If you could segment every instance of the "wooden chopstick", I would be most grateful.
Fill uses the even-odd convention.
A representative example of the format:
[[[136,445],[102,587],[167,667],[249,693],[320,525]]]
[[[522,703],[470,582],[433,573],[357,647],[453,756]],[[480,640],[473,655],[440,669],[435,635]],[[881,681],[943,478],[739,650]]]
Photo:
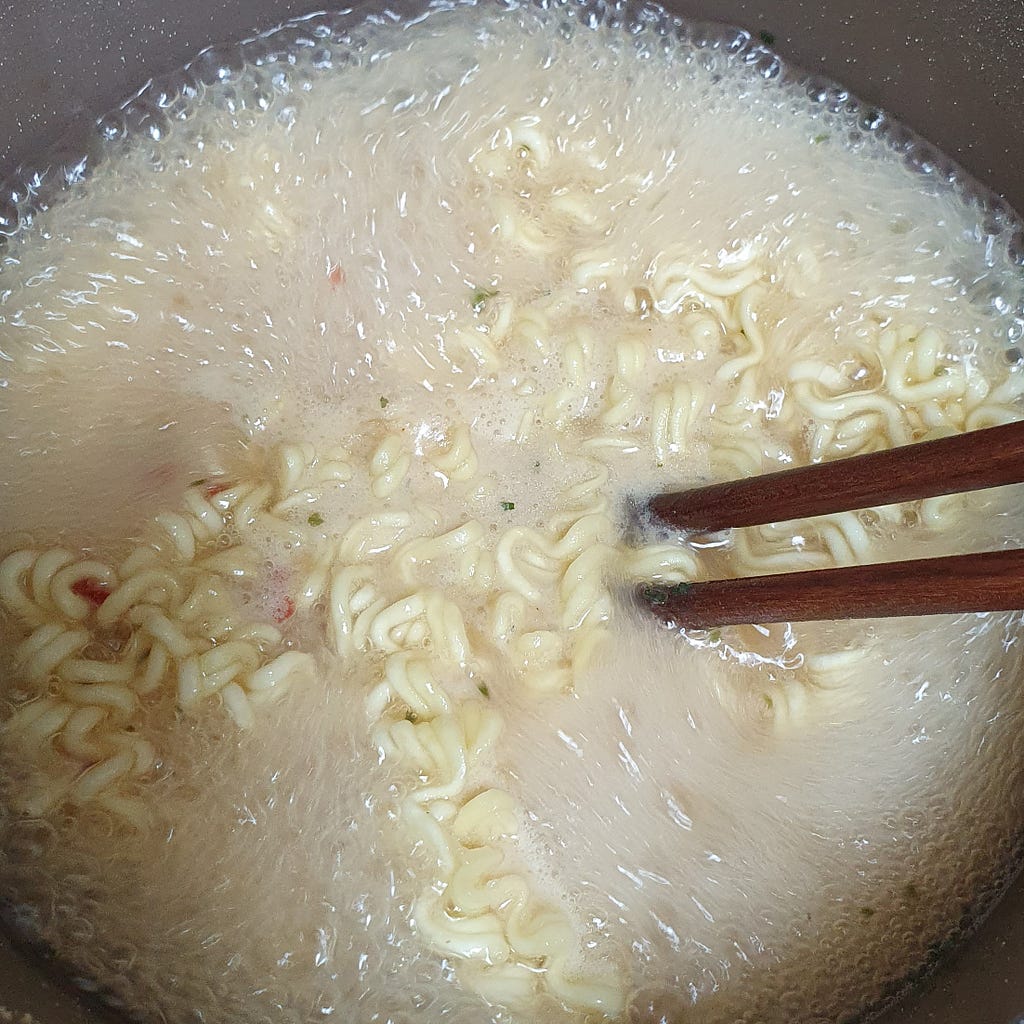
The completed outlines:
[[[662,620],[680,628],[710,628],[730,624],[825,620],[1024,609],[1024,549],[1009,550],[668,586],[639,586],[638,598]],[[654,518],[678,529],[706,532],[816,516],[929,497],[1024,482],[1024,421],[879,452],[655,497],[648,504]]]
[[[679,492],[656,495],[648,504],[654,518],[676,529],[705,532],[779,522],[1015,483],[1024,481],[1024,421],[868,454]]]
[[[665,622],[676,627],[705,629],[734,624],[865,618],[1024,609],[1024,548],[973,554],[846,567],[669,586],[641,586],[637,598]]]

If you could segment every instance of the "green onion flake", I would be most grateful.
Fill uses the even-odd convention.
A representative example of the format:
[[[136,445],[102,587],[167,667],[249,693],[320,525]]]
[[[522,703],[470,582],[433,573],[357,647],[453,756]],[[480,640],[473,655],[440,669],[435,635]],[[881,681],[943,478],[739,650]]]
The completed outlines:
[[[473,292],[471,302],[474,312],[479,313],[487,301],[498,294],[496,290],[491,290],[484,288],[478,288]]]
[[[315,512],[310,514],[307,521],[310,526],[317,527],[322,526],[324,522],[323,516],[319,512]]]
[[[502,501],[501,506],[502,510],[507,511],[511,511],[515,509],[515,503],[510,501]]]

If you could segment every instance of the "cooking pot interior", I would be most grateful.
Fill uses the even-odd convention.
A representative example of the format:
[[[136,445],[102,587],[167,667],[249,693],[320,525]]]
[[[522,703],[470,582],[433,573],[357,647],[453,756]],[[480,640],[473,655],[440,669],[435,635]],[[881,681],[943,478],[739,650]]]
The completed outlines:
[[[885,108],[951,155],[978,179],[1024,210],[1024,80],[1019,59],[1024,48],[1024,20],[1019,0],[990,0],[986,4],[960,5],[914,0],[845,0],[840,4],[806,4],[783,0],[677,0],[666,5],[682,14],[749,27],[793,63],[842,82],[867,102]],[[171,6],[159,0],[134,0],[129,6],[97,0],[28,0],[0,7],[0,178],[22,164],[31,165],[58,137],[77,150],[91,120],[138,88],[149,76],[172,70],[208,44],[238,38],[309,10],[310,0],[184,0]],[[1016,885],[966,946],[881,1019],[890,1022],[1008,1022],[1024,1015],[1024,885]],[[104,1019],[106,1014],[84,1004],[71,987],[50,977],[34,955],[0,945],[0,1001],[19,1021],[26,1012],[42,1024],[76,1024]]]

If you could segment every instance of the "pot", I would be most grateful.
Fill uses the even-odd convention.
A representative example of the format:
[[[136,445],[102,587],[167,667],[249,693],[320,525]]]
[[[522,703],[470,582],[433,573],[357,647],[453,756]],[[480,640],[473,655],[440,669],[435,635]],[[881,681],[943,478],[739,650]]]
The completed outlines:
[[[1024,75],[1020,62],[1024,47],[1024,11],[1019,0],[988,0],[983,4],[951,4],[936,0],[846,0],[842,5],[770,0],[670,0],[665,5],[686,15],[745,26],[793,63],[842,82],[865,101],[888,110],[963,165],[975,177],[1024,211]],[[81,150],[91,121],[137,89],[148,77],[175,69],[208,44],[237,39],[309,10],[310,0],[186,0],[170,6],[161,0],[136,0],[124,6],[103,0],[24,0],[0,8],[0,180],[35,159],[61,137],[72,151]],[[880,1019],[888,1024],[1024,1021],[1024,883],[1017,883],[968,942]],[[86,1024],[112,1018],[53,975],[36,955],[0,938],[0,1021],[32,1020],[41,1024]]]

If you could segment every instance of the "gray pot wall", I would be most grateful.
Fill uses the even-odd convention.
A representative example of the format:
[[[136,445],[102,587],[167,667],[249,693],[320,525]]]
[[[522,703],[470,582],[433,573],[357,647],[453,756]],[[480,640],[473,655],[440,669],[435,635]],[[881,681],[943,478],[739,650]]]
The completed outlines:
[[[868,102],[889,110],[961,163],[971,173],[1024,211],[1024,0],[985,0],[972,4],[940,0],[850,0],[828,3],[794,0],[676,0],[666,5],[684,14],[736,24],[773,37],[775,49],[796,64],[838,80]],[[316,0],[116,0],[0,0],[0,179],[62,135],[80,133],[90,118],[116,105],[151,76],[174,69],[206,45],[236,39],[312,8]],[[970,943],[904,1003],[882,1018],[889,1024],[1008,1024],[1024,1016],[1024,884],[1017,884]],[[88,1010],[0,939],[0,1008],[0,1021],[21,1019],[29,1011],[38,1024],[84,1024],[105,1018]]]

